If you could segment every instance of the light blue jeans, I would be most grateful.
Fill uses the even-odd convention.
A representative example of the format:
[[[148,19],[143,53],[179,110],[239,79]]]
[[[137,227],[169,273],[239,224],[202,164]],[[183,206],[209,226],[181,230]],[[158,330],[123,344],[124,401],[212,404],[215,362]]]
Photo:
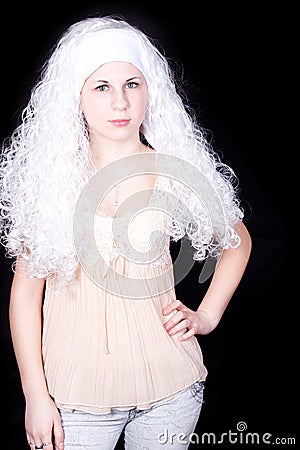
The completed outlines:
[[[183,450],[188,448],[190,440],[198,421],[203,402],[204,382],[198,381],[171,399],[145,410],[137,410],[123,411],[113,410],[108,414],[92,414],[78,411],[70,412],[60,410],[65,436],[65,445],[64,450],[113,450],[123,430],[124,430],[125,450],[178,450]]]

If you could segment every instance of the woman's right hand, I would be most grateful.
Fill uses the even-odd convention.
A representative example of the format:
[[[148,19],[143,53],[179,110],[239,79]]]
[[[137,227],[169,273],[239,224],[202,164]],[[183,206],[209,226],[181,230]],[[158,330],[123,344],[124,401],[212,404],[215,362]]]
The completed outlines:
[[[53,450],[56,448],[60,450],[64,448],[64,435],[59,412],[54,402],[49,395],[42,395],[37,393],[34,397],[31,395],[30,399],[26,399],[25,424],[27,440],[32,450],[33,449],[44,444],[43,449],[46,450]]]
[[[42,345],[42,317],[43,295],[45,284],[45,280],[41,278],[31,278],[22,265],[17,264],[11,290],[9,310],[10,325],[13,344],[21,379],[23,392],[26,401],[25,424],[27,439],[31,449],[40,448],[47,450],[54,450],[55,446],[58,450],[63,450],[64,435],[59,412],[48,391],[43,364]]]

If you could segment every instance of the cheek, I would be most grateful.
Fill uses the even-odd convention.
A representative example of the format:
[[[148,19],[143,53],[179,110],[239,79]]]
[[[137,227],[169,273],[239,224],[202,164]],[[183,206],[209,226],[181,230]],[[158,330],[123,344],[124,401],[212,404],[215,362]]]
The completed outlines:
[[[99,123],[99,120],[104,114],[107,109],[103,103],[104,102],[86,101],[82,101],[81,105],[83,114],[88,125],[91,126],[95,125],[95,123]]]
[[[139,109],[140,115],[144,117],[146,112],[147,106],[147,96],[143,95],[144,96],[141,96],[139,103]]]

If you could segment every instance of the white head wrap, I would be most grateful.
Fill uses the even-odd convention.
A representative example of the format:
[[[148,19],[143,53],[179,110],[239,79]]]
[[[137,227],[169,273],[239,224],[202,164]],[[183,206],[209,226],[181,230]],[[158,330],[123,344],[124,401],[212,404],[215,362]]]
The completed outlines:
[[[78,72],[80,87],[81,89],[86,79],[96,70],[102,65],[106,63],[119,61],[131,63],[142,73],[147,81],[146,64],[146,53],[141,41],[133,31],[116,28],[104,30],[96,32],[85,39],[82,43],[79,51],[78,66]]]

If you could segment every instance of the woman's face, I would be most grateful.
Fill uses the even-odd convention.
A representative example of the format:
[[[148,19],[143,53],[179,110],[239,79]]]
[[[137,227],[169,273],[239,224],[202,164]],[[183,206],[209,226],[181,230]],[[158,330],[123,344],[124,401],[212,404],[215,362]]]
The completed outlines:
[[[91,75],[84,83],[81,93],[81,104],[84,115],[87,122],[91,139],[103,138],[102,139],[119,141],[131,139],[133,137],[138,137],[140,128],[145,116],[147,101],[147,87],[145,79],[141,72],[134,66],[130,63],[124,62],[112,62],[104,64]]]

